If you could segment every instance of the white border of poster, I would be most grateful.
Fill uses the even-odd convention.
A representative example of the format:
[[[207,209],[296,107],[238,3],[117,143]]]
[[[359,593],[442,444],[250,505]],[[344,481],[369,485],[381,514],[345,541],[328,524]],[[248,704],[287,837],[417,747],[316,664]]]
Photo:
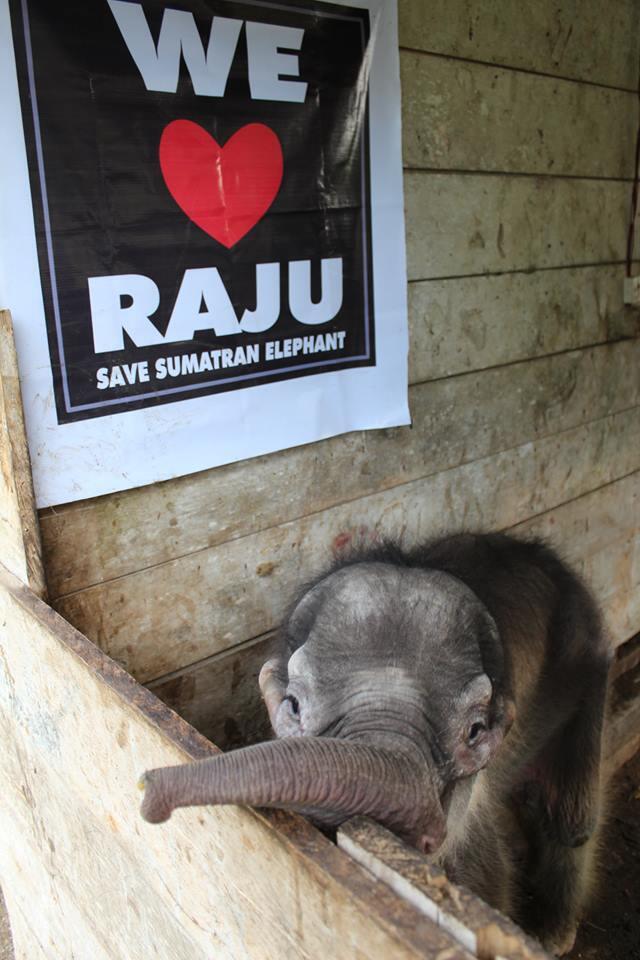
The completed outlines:
[[[376,365],[302,377],[60,425],[56,415],[27,162],[7,0],[0,0],[0,195],[0,307],[12,310],[37,505],[45,507],[136,487],[357,430],[405,425],[410,422],[407,399],[407,358],[408,348],[405,245],[402,183],[400,91],[396,0],[331,0],[336,4],[368,9],[371,17],[370,120],[370,153],[376,344]]]

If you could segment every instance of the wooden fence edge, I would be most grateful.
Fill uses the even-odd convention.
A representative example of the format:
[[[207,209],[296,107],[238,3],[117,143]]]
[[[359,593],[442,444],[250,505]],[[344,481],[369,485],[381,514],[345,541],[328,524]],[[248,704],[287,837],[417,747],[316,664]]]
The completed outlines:
[[[4,467],[0,481],[0,515],[4,521],[1,530],[0,544],[5,562],[9,561],[13,572],[43,600],[47,595],[39,523],[36,509],[30,460],[21,397],[19,373],[10,311],[0,309],[0,436],[4,450],[0,462]]]

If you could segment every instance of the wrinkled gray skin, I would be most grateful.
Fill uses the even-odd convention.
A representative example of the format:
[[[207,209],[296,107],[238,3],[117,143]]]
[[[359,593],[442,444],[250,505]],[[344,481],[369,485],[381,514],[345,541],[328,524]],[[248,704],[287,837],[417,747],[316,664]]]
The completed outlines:
[[[469,635],[496,635],[495,622],[469,589],[453,577],[437,571],[407,570],[380,563],[363,563],[337,571],[309,592],[296,607],[288,622],[288,644],[296,648],[286,664],[277,658],[264,664],[259,682],[277,737],[334,737],[351,742],[373,744],[395,756],[406,756],[414,769],[423,770],[421,821],[392,826],[410,842],[430,854],[440,847],[447,833],[446,812],[452,800],[451,784],[483,768],[504,738],[513,713],[502,697],[492,704],[492,684],[484,670],[479,645],[464,642]],[[317,811],[314,818],[331,825],[338,821],[334,814]]]
[[[238,802],[300,810],[324,826],[335,826],[356,813],[374,818],[441,863],[452,877],[514,917],[558,953],[570,948],[587,892],[600,814],[600,740],[608,658],[595,607],[584,587],[546,548],[505,537],[467,536],[447,538],[408,554],[394,547],[372,551],[321,578],[295,605],[282,630],[283,653],[263,666],[259,682],[277,740],[202,762],[148,773],[143,815],[155,822],[166,819],[175,805]]]

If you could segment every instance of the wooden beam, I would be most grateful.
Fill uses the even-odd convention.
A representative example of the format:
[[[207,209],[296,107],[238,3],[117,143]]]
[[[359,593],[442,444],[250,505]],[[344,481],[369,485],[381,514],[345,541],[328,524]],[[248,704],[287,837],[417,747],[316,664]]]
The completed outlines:
[[[215,748],[36,598],[32,592],[4,569],[0,570],[0,724],[5,748],[0,754],[3,789],[0,801],[0,872],[11,883],[12,897],[38,917],[36,926],[66,931],[68,940],[47,956],[86,955],[85,929],[108,956],[139,960],[153,956],[178,956],[183,960],[289,956],[371,960],[387,955],[401,960],[445,956],[450,960],[469,960],[468,954],[443,932],[386,888],[379,885],[305,820],[278,812],[268,815],[233,806],[182,810],[159,828],[141,821],[135,784],[143,769],[213,755]],[[14,867],[22,862],[25,876]]]
[[[619,649],[610,673],[609,719],[606,743],[604,753],[609,769],[613,772],[633,757],[640,749],[640,633]],[[636,591],[640,594],[640,582],[636,586]]]
[[[35,508],[30,461],[21,401],[19,373],[10,314],[8,310],[0,310],[0,556],[5,565],[37,594],[44,598],[46,591],[38,518]]]
[[[637,116],[637,94],[468,62],[403,50],[400,58],[403,114],[403,162],[406,167],[449,170],[633,179]]]
[[[575,266],[588,264],[624,262],[629,213],[629,184],[624,182],[492,174],[466,174],[439,172],[409,171],[404,177],[408,274],[410,281]]]
[[[551,956],[532,938],[526,935],[517,925],[469,891],[450,882],[442,869],[429,863],[425,856],[379,825],[359,816],[347,822],[338,830],[338,845],[373,875],[448,933],[473,955],[486,960],[551,960]]]
[[[640,334],[640,313],[623,306],[623,265],[568,268],[557,270],[409,283],[410,348],[409,357],[410,382],[418,383],[576,349]]]
[[[269,739],[272,732],[268,716],[259,692],[258,675],[261,667],[269,657],[274,644],[274,634],[267,634],[180,669],[146,684],[148,689],[201,733],[223,750],[231,749]]]
[[[640,12],[636,0],[618,0],[606,7],[606,29],[603,29],[603,5],[597,0],[541,0],[526,6],[507,0],[432,0],[426,5],[423,0],[399,0],[399,32],[401,46],[465,59],[504,65],[523,70],[570,78],[590,84],[597,83],[636,91],[640,53]]]
[[[337,544],[401,535],[408,544],[456,529],[502,529],[526,520],[519,532],[548,535],[553,543],[581,564],[605,549],[611,549],[616,563],[622,537],[638,540],[640,530],[628,529],[630,498],[638,497],[640,472],[589,493],[584,490],[601,479],[603,470],[620,468],[626,456],[639,457],[640,445],[627,444],[628,431],[622,431],[625,452],[615,457],[602,457],[609,434],[601,425],[594,433],[530,445],[361,501],[342,506],[83,590],[60,599],[57,609],[117,659],[123,661],[142,680],[149,680],[273,629],[279,623],[300,584],[325,566]],[[634,567],[631,547],[624,549],[622,594],[611,596],[610,562],[590,571],[596,593],[605,605],[620,607],[617,616],[625,616]],[[556,502],[582,486],[582,497],[563,505]],[[530,516],[547,511],[535,524]],[[618,643],[628,638],[615,632]],[[640,624],[630,623],[631,634]],[[601,515],[602,523],[592,521]]]
[[[636,669],[640,664],[640,633],[630,639],[625,644],[618,648],[616,657],[611,667],[611,676],[614,680],[626,673]]]
[[[614,771],[633,758],[640,749],[640,694],[633,699],[611,720],[608,762],[609,767]]]

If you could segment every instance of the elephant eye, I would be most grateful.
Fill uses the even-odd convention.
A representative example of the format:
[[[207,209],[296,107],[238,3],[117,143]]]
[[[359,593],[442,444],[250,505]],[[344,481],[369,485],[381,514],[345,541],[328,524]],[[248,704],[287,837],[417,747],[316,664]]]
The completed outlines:
[[[486,726],[482,721],[477,721],[471,725],[467,737],[467,741],[470,746],[474,746],[478,741],[481,736],[486,730]]]
[[[284,699],[288,704],[288,710],[289,714],[293,717],[298,718],[300,713],[300,709],[299,702],[295,696],[291,695],[287,695]]]

